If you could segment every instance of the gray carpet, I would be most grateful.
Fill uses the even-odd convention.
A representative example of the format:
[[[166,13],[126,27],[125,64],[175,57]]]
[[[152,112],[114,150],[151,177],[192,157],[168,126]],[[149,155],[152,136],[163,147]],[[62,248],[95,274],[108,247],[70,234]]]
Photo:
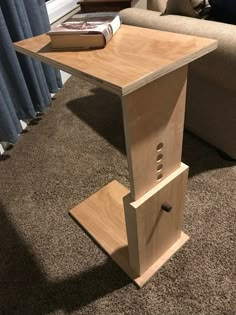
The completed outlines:
[[[236,297],[235,274],[236,170],[235,163],[223,159],[215,149],[188,133],[184,134],[183,161],[191,167],[187,196],[183,230],[192,237],[189,241],[151,280],[143,289],[139,290],[129,279],[80,228],[68,213],[70,209],[106,184],[115,179],[128,187],[128,173],[125,152],[120,103],[118,97],[75,78],[71,78],[60,92],[41,120],[35,121],[21,137],[19,142],[8,152],[9,158],[0,162],[0,314],[132,314],[224,314],[231,315],[236,314],[235,303]]]

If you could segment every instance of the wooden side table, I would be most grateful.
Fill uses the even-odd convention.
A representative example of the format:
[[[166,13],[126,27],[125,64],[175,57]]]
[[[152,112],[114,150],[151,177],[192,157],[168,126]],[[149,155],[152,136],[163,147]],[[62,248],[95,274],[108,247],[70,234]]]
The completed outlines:
[[[131,4],[132,0],[82,0],[77,3],[80,4],[81,10],[80,12],[82,13],[101,12],[117,12],[123,9],[131,7]]]
[[[172,33],[137,27],[123,25],[105,49],[86,51],[79,51],[75,52],[65,51],[60,52],[51,50],[49,36],[43,35],[13,44],[16,50],[50,64],[93,83],[120,96],[122,105],[127,155],[130,179],[130,191],[115,180],[107,185],[71,210],[70,213],[102,247],[108,254],[129,276],[139,287],[143,286],[150,278],[189,238],[182,230],[183,213],[188,171],[188,166],[181,163],[181,159],[188,63],[208,53],[217,47],[216,40]]]

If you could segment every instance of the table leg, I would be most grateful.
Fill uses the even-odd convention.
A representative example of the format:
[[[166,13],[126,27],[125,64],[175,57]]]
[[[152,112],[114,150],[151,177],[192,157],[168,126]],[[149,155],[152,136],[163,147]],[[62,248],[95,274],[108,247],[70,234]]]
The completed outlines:
[[[123,186],[115,181],[109,184],[71,210],[70,213],[113,259],[131,278],[139,287],[143,286],[160,267],[188,240],[188,236],[181,231],[185,193],[187,181],[188,167],[181,163],[181,159],[187,75],[187,67],[185,66],[166,75],[123,97],[122,102],[127,154],[130,177],[130,192]]]
[[[158,183],[180,167],[182,150],[183,129],[184,123],[185,104],[187,77],[187,66],[176,70],[158,79],[123,97],[123,116],[125,132],[126,147],[129,169],[131,193],[134,200],[136,200],[145,194]]]

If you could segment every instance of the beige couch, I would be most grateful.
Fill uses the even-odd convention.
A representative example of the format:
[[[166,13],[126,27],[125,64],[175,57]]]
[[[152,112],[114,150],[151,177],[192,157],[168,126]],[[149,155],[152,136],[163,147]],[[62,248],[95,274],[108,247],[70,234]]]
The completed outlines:
[[[133,8],[126,9],[120,12],[124,24],[132,25],[149,28],[173,32],[193,35],[217,39],[219,43],[217,50],[198,60],[192,63],[189,67],[185,124],[186,129],[190,131],[204,140],[222,151],[232,158],[236,160],[236,26],[228,24],[206,20],[202,20],[178,15],[161,15],[163,1],[159,0],[152,0],[148,6],[149,10]]]

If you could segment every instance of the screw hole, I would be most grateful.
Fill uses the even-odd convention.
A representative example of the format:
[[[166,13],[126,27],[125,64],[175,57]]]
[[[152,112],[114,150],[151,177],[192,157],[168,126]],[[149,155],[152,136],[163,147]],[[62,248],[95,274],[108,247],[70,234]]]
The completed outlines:
[[[160,162],[162,160],[163,156],[164,155],[160,154],[157,156],[157,162]]]
[[[159,143],[157,146],[156,150],[159,151],[161,151],[164,145],[162,144],[164,143]]]
[[[157,166],[157,172],[160,172],[162,170],[163,166],[162,164],[161,164]]]
[[[160,181],[162,179],[163,175],[161,174],[160,173],[157,177],[157,181]]]

